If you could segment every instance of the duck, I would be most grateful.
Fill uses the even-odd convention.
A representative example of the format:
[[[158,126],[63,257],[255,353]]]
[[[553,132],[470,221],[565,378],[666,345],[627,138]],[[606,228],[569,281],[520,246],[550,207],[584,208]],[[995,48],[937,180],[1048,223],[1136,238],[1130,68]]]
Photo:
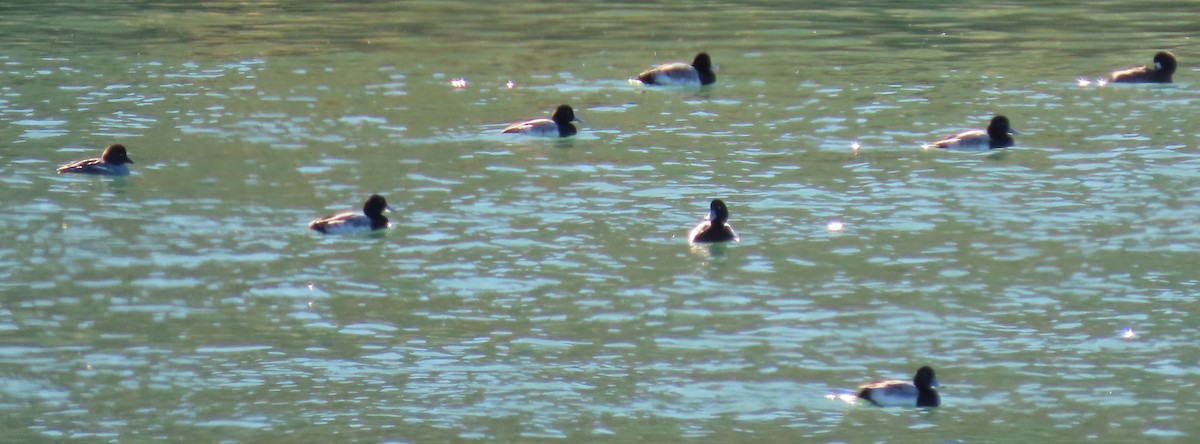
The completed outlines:
[[[102,175],[122,176],[130,174],[130,168],[126,165],[135,163],[128,156],[126,147],[121,144],[111,144],[105,148],[101,157],[81,160],[61,166],[56,169],[57,173],[76,173]]]
[[[1008,118],[1002,115],[996,115],[991,121],[986,131],[977,129],[963,132],[935,142],[931,146],[946,149],[966,149],[973,150],[994,149],[1014,146],[1014,140],[1012,135],[1019,133],[1012,129]]]
[[[583,122],[575,116],[572,106],[564,104],[557,107],[549,119],[541,118],[522,121],[513,123],[501,131],[505,134],[522,134],[546,137],[569,137],[577,134],[577,129],[571,122]]]
[[[710,211],[707,217],[690,231],[688,237],[690,243],[706,243],[739,242],[739,238],[731,227],[727,222],[729,214],[726,204],[720,199],[713,199],[710,204]]]
[[[701,86],[714,84],[717,78],[712,68],[710,56],[705,52],[699,52],[690,65],[682,62],[677,63],[663,64],[640,73],[636,78],[630,79],[630,82],[636,85],[674,86]]]
[[[928,366],[922,366],[916,373],[912,381],[898,380],[887,380],[870,383],[860,386],[857,396],[879,407],[937,407],[940,403],[939,393],[933,388],[940,386],[932,368]]]
[[[1110,76],[1110,82],[1117,83],[1172,83],[1172,76],[1176,69],[1177,62],[1173,54],[1167,51],[1161,51],[1156,54],[1153,59],[1153,66],[1142,66],[1115,71]]]
[[[392,211],[385,198],[377,194],[373,194],[364,203],[361,214],[350,212],[336,214],[314,220],[307,227],[323,234],[341,234],[373,231],[386,228],[390,225],[388,218],[382,214],[385,210]]]

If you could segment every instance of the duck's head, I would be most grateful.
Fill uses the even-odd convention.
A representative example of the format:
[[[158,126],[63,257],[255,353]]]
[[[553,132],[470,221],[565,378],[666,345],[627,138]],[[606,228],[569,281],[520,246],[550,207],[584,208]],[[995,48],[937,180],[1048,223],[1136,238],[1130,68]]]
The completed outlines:
[[[694,68],[700,71],[712,71],[712,65],[710,57],[706,52],[701,52],[695,56],[692,65]]]
[[[107,163],[116,165],[131,164],[135,163],[128,157],[126,148],[121,144],[112,144],[105,148],[101,158]]]
[[[932,368],[928,366],[922,366],[917,372],[914,378],[914,385],[919,388],[939,387],[940,385],[936,377]]]
[[[554,112],[551,117],[551,120],[560,125],[567,124],[574,122],[583,122],[576,117],[572,108],[568,105],[563,104],[559,106]]]
[[[996,115],[991,121],[986,132],[993,138],[1002,138],[1009,134],[1019,134],[1016,130],[1012,129],[1008,118],[1002,115]]]
[[[363,213],[368,216],[376,216],[381,215],[385,211],[394,211],[387,203],[386,199],[377,194],[373,194],[365,201],[363,208]]]
[[[1155,55],[1153,61],[1156,70],[1167,74],[1171,74],[1176,70],[1177,62],[1173,54],[1167,51],[1161,51]]]
[[[713,224],[718,226],[727,222],[729,214],[726,204],[721,199],[713,199],[710,204],[710,211],[708,217],[707,217]]]

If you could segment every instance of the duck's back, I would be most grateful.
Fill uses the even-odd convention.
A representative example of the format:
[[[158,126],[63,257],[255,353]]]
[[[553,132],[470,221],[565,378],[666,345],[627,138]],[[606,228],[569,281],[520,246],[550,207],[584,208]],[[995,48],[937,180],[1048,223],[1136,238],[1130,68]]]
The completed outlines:
[[[359,231],[368,231],[372,229],[371,219],[364,215],[355,213],[348,212],[334,215],[312,221],[309,225],[310,229],[326,234],[340,234]]]
[[[857,396],[879,406],[916,406],[919,393],[917,387],[910,382],[898,380],[891,380],[872,383],[861,386]]]
[[[985,130],[969,130],[938,141],[932,145],[938,148],[949,149],[965,149],[970,150],[989,149],[991,138]]]
[[[709,221],[705,221],[694,227],[689,234],[689,241],[693,243],[712,243],[738,241],[738,238],[736,234],[728,223],[724,223],[719,226],[714,225]]]
[[[56,171],[59,173],[77,173],[107,175],[124,175],[129,173],[128,167],[124,165],[118,165],[110,164],[98,158],[81,160],[67,165],[59,167]]]
[[[551,119],[535,119],[514,123],[505,128],[502,132],[506,134],[524,134],[536,136],[556,137],[560,135],[559,125]]]
[[[1171,83],[1171,75],[1165,75],[1152,67],[1144,66],[1131,68],[1114,72],[1110,76],[1110,82],[1117,83]]]
[[[643,72],[636,78],[642,83],[648,85],[673,86],[694,85],[698,85],[702,82],[696,69],[690,65],[685,63],[673,63],[659,66]]]

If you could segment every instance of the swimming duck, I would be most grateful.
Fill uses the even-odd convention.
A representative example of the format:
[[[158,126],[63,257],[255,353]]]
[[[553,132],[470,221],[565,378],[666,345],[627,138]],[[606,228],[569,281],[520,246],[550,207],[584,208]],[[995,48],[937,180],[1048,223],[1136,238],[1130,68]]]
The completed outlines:
[[[932,388],[939,386],[932,367],[924,366],[917,371],[912,381],[898,380],[888,380],[871,383],[860,386],[857,396],[879,407],[937,407],[940,403],[940,398],[938,392]]]
[[[311,229],[324,234],[341,234],[359,232],[365,232],[387,228],[390,220],[382,214],[384,210],[392,210],[382,196],[373,193],[365,202],[361,214],[349,212],[332,215],[312,221],[308,226]]]
[[[114,144],[107,146],[100,158],[87,159],[74,162],[57,168],[57,173],[76,173],[121,176],[131,174],[128,165],[134,163],[128,156],[126,148],[121,144]]]
[[[634,79],[630,79],[631,83],[645,85],[672,86],[694,86],[709,85],[715,83],[716,77],[712,69],[711,59],[707,53],[702,52],[696,55],[691,65],[682,62],[661,65],[643,72]]]
[[[1006,116],[996,115],[991,121],[986,131],[982,130],[972,130],[960,133],[942,140],[934,142],[932,146],[937,148],[952,149],[966,149],[977,150],[1003,148],[1013,146],[1015,142],[1011,134],[1019,134],[1010,127],[1009,121]]]
[[[1177,62],[1173,54],[1167,51],[1161,51],[1156,54],[1153,59],[1153,66],[1142,66],[1116,71],[1110,74],[1110,82],[1119,83],[1172,83],[1172,76],[1176,69]]]
[[[719,199],[713,199],[710,204],[710,211],[707,217],[690,231],[688,238],[690,243],[715,243],[732,241],[737,242],[740,240],[732,228],[727,222],[729,213],[725,203]]]
[[[572,108],[564,104],[557,108],[549,119],[543,118],[533,119],[514,123],[505,128],[501,133],[513,133],[547,137],[568,137],[577,134],[577,129],[571,122],[583,122],[576,117]]]

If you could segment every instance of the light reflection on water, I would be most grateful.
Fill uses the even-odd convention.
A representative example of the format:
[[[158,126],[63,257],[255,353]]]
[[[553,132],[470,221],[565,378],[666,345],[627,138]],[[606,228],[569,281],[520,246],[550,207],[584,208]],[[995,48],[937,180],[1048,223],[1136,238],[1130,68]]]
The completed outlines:
[[[539,27],[546,16],[569,21],[594,8],[543,6],[525,15],[451,2],[387,9],[387,3],[276,10],[277,27],[263,26],[240,11],[182,10],[129,16],[134,24],[166,20],[189,32],[132,38],[120,45],[92,19],[22,5],[6,17],[44,37],[43,17],[57,17],[98,35],[90,53],[7,34],[15,48],[0,56],[0,196],[11,241],[0,245],[0,402],[15,440],[152,436],[257,440],[287,434],[442,441],[452,439],[666,441],[689,435],[744,442],[745,437],[861,441],[895,429],[899,440],[1077,441],[1093,436],[1116,440],[1200,434],[1188,420],[1200,407],[1182,390],[1196,374],[1192,265],[1198,241],[1193,104],[1200,98],[1185,62],[1175,86],[1081,86],[1073,80],[1146,59],[1150,48],[1178,47],[1175,36],[1144,35],[1140,11],[1123,11],[1133,44],[1058,24],[1061,15],[1097,20],[1121,5],[1101,4],[1013,22],[1014,30],[969,32],[980,22],[1009,16],[998,10],[891,9],[887,21],[867,8],[746,5],[697,22],[694,11],[666,24],[653,5],[618,11],[583,35]],[[936,411],[878,410],[832,398],[870,379],[907,377],[922,363],[938,368],[945,407]],[[698,45],[715,55],[721,83],[702,90],[638,91],[623,80],[655,62],[688,58]],[[357,205],[368,193],[383,193],[398,210],[386,235],[324,238],[303,229],[311,218]],[[954,153],[920,149],[942,135],[980,126],[999,111],[1015,119],[1018,147],[995,153]],[[495,134],[509,122],[548,112],[559,103],[571,103],[585,120],[581,136],[567,141],[517,139]],[[693,251],[684,239],[704,202],[716,196],[728,200],[742,243]],[[55,165],[97,154],[114,139],[131,146],[135,174],[117,179],[53,175]],[[647,48],[636,26],[647,24],[673,43]],[[457,20],[431,20],[451,10]],[[313,30],[314,16],[331,26]]]

